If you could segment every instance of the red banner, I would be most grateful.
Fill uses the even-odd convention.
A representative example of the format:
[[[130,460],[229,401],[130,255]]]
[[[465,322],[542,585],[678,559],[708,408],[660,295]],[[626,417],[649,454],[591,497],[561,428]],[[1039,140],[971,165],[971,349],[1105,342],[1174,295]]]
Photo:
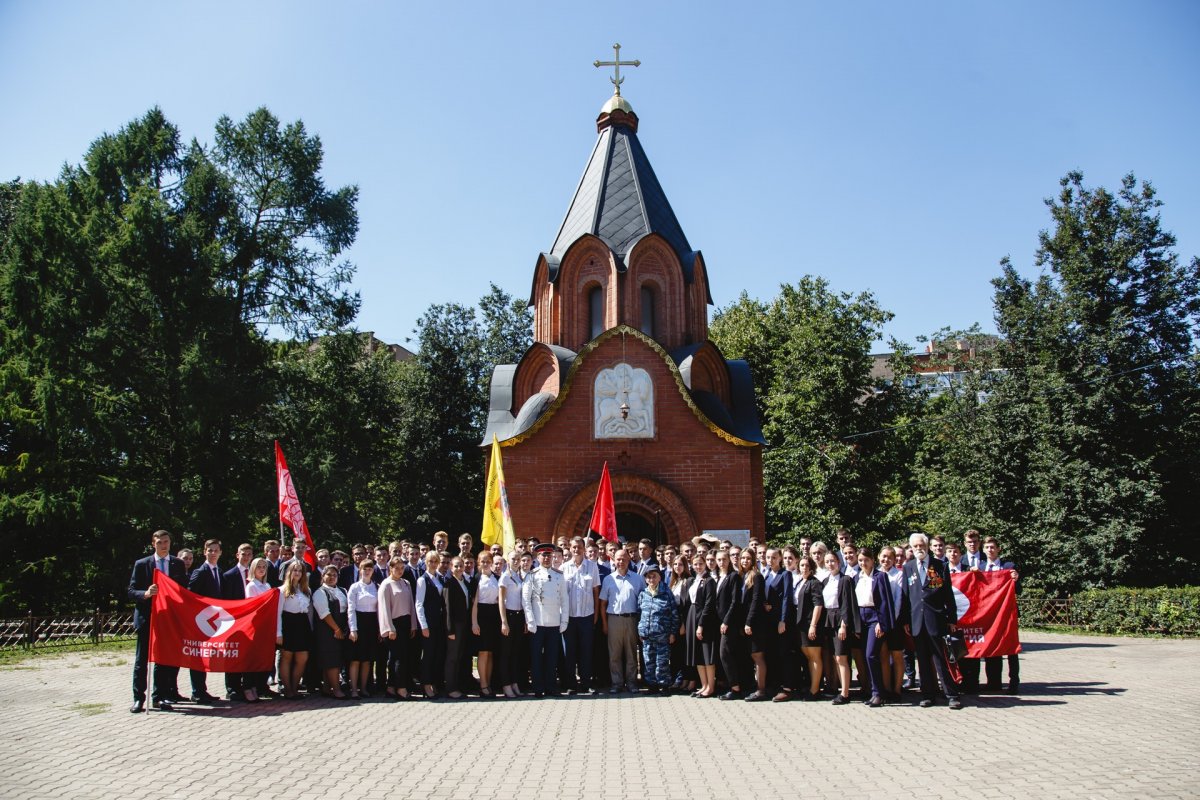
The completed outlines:
[[[614,503],[609,472],[606,461],[603,466],[601,478],[593,510],[593,514],[589,523],[589,529],[608,541],[616,542],[618,537]]]
[[[1013,654],[1022,652],[1018,634],[1018,621],[1015,579],[1011,569],[991,572],[973,571],[951,575],[958,612],[958,628],[967,647],[967,657],[976,659]]]
[[[208,672],[268,672],[274,665],[279,595],[277,589],[246,600],[225,600],[202,597],[168,579],[157,582],[158,590],[152,602],[149,661],[159,664],[182,667]]]
[[[302,540],[306,543],[307,548],[304,554],[304,559],[311,569],[315,569],[317,565],[315,554],[316,550],[301,508],[296,490],[282,450],[279,443],[275,440],[275,448],[279,509],[281,522],[287,525],[293,530],[295,538]]]

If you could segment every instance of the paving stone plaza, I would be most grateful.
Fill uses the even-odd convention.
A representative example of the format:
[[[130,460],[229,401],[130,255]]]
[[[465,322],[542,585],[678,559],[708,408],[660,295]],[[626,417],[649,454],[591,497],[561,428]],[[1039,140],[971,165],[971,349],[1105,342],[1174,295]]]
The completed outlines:
[[[353,705],[326,699],[216,707],[178,706],[174,712],[128,713],[131,651],[64,654],[0,668],[7,734],[0,738],[0,798],[177,798],[181,800],[240,798],[538,798],[647,798],[651,800],[740,797],[933,798],[939,797],[1190,798],[1200,797],[1200,641],[1104,638],[1026,633],[1022,696],[971,697],[964,711],[896,705],[874,710],[857,703],[842,708],[823,703],[754,704],[649,696],[395,703],[374,699]],[[868,748],[843,745],[851,736],[876,744]]]

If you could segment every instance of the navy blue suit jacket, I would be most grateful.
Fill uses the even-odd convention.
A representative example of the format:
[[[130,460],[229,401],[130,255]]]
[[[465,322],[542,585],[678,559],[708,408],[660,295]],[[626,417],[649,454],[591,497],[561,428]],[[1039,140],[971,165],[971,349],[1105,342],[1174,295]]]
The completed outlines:
[[[134,627],[139,630],[148,625],[150,616],[152,599],[145,598],[144,592],[160,578],[157,572],[156,557],[152,554],[135,561],[127,593],[129,599],[135,603],[134,616]],[[181,586],[187,584],[187,574],[183,562],[174,556],[167,556],[168,566],[168,576]]]
[[[922,586],[918,569],[919,563],[915,558],[906,562],[903,571],[902,607],[908,612],[901,618],[911,624],[911,632],[914,637],[925,631],[934,636],[945,636],[948,632],[948,625],[957,623],[957,610],[947,563],[930,556],[926,560],[927,570],[933,570],[940,578],[940,586],[933,588],[933,581],[927,578],[926,585]]]
[[[224,596],[222,592],[222,582],[220,578],[214,578],[208,563],[204,562],[191,573],[187,588],[194,593],[204,597],[220,599]]]

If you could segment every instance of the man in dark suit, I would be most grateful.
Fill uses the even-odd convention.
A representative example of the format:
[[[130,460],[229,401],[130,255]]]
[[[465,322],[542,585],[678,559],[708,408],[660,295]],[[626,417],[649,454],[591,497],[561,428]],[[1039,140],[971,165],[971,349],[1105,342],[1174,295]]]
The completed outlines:
[[[223,597],[221,575],[218,563],[221,552],[221,542],[215,538],[206,541],[204,546],[205,562],[193,571],[188,581],[188,590],[203,597],[219,599]],[[205,672],[192,669],[190,673],[191,685],[191,698],[192,702],[210,704],[217,699],[208,693]]]
[[[950,677],[944,651],[944,636],[956,629],[957,613],[950,576],[946,563],[930,554],[928,537],[921,533],[913,533],[908,540],[915,556],[904,564],[902,606],[907,608],[905,628],[915,640],[922,694],[921,708],[932,706],[936,697],[938,679],[942,683],[950,709],[960,709],[962,705],[953,682]]]
[[[221,574],[221,595],[222,599],[237,600],[245,599],[245,588],[249,575],[249,568],[253,558],[253,548],[247,543],[239,545],[237,552],[237,563],[232,567]],[[251,683],[246,680],[250,675],[243,673],[225,673],[226,700],[235,701],[249,700],[246,690],[253,688]]]
[[[339,571],[338,586],[344,590],[348,590],[353,584],[359,580],[358,564],[368,556],[366,546],[362,544],[355,544],[351,549],[352,563],[342,566]]]
[[[1019,694],[1020,689],[1019,658],[1017,654],[1011,654],[1006,657],[1002,656],[988,657],[985,661],[985,670],[988,692],[999,692],[1001,688],[1002,669],[1003,665],[1002,659],[1007,658],[1009,681],[1007,692],[1011,694]],[[1014,583],[1019,577],[1014,564],[1002,558],[999,543],[996,538],[989,536],[984,539],[983,550],[986,557],[978,570],[986,572],[1010,570]]]
[[[274,539],[265,541],[264,546],[263,557],[268,563],[267,581],[268,585],[278,588],[282,585],[282,577],[279,571],[279,564],[283,562],[280,556],[280,542]]]
[[[163,574],[182,586],[187,580],[182,560],[170,555],[171,537],[166,530],[157,530],[152,535],[154,553],[135,562],[127,593],[130,600],[135,603],[134,625],[137,636],[133,674],[133,691],[134,701],[130,708],[131,713],[141,713],[144,709],[147,682],[150,624],[153,597],[158,593],[158,581],[163,580]],[[171,710],[178,668],[155,664],[154,685],[151,697],[152,707],[161,710]]]

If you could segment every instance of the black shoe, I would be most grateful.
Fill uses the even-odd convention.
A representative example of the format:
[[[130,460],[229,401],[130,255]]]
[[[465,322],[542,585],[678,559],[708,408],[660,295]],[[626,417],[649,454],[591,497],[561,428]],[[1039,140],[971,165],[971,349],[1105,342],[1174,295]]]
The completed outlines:
[[[1012,695],[1016,695],[1020,694],[1020,683],[1011,683],[1011,681],[1006,690],[1007,694]]]
[[[240,693],[236,692],[227,692],[225,695],[225,700],[231,702],[247,702],[246,698]]]
[[[850,698],[844,695],[838,694],[833,699],[831,702],[832,705],[842,705],[850,703]]]
[[[921,700],[919,704],[920,708],[928,708],[934,705],[934,700],[926,698]]]
[[[959,710],[963,708],[962,702],[956,697],[948,700],[948,707],[953,710]]]
[[[172,711],[174,707],[170,701],[165,699],[158,700],[153,700],[150,707],[160,711]]]
[[[905,677],[903,681],[901,686],[902,690],[910,690],[915,688],[916,684],[915,680],[909,677]]]
[[[724,694],[720,695],[720,700],[730,701],[733,700],[737,700],[741,697],[739,693],[732,690]]]
[[[574,696],[578,693],[576,689],[574,688],[568,688],[566,691],[566,695],[569,696]]]
[[[746,702],[758,702],[770,699],[766,694],[758,691],[756,691],[744,698]]]
[[[199,704],[208,704],[210,705],[218,701],[216,698],[206,692],[204,693],[195,693],[191,695],[191,702]]]
[[[277,698],[281,696],[280,693],[275,691],[268,688],[269,689],[259,689],[257,693],[259,694],[260,699],[264,697]]]
[[[871,698],[867,703],[868,707],[877,708],[884,706],[884,701],[880,696],[876,695]]]
[[[185,698],[177,691],[174,691],[167,696],[166,699],[173,703],[180,703],[185,702]]]
[[[140,713],[144,712],[144,700],[135,700],[129,709],[130,713]]]

